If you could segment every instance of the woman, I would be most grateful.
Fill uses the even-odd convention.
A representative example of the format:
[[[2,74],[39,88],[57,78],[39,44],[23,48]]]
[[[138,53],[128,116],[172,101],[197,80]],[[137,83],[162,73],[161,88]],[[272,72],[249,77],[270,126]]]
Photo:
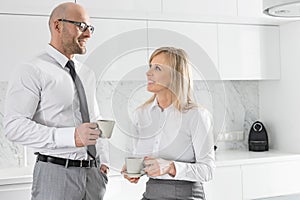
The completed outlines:
[[[163,47],[154,51],[150,58],[150,67],[147,73],[148,84],[146,89],[154,94],[152,97],[136,110],[135,121],[137,135],[135,139],[134,154],[140,156],[144,156],[144,171],[150,179],[147,183],[145,192],[142,200],[155,199],[205,199],[202,183],[211,179],[214,167],[214,157],[212,127],[211,117],[208,111],[203,108],[199,107],[193,102],[191,94],[192,84],[190,70],[186,54],[183,50],[170,47]],[[127,175],[123,176],[131,182],[137,183],[140,178],[131,178]],[[122,172],[126,171],[125,165]]]

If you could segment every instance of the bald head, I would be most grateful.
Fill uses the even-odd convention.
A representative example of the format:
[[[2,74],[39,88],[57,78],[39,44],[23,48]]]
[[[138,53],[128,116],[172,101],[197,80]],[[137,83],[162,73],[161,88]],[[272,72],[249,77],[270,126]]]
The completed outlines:
[[[86,11],[83,7],[75,3],[70,2],[66,3],[63,3],[57,6],[52,12],[49,19],[49,24],[51,36],[50,43],[48,43],[71,60],[74,54],[84,54],[86,51],[86,43],[91,36],[92,33],[90,29],[87,28],[90,23],[89,17]],[[81,29],[81,25],[84,25],[85,23],[86,29]]]
[[[63,3],[54,8],[50,16],[49,21],[49,26],[51,33],[52,31],[52,25],[55,20],[60,19],[71,19],[76,21],[76,19],[81,18],[86,18],[87,16],[86,12],[84,8],[78,4],[71,2],[66,2],[68,3]]]

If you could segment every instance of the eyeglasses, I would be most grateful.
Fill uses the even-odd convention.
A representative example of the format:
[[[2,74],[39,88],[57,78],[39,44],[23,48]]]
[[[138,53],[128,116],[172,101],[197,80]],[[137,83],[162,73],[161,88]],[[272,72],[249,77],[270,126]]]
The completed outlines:
[[[88,25],[84,22],[79,22],[63,19],[58,19],[58,21],[66,22],[69,23],[73,24],[77,26],[81,32],[85,32],[88,28],[91,33],[92,35],[94,31],[94,27],[92,25]]]

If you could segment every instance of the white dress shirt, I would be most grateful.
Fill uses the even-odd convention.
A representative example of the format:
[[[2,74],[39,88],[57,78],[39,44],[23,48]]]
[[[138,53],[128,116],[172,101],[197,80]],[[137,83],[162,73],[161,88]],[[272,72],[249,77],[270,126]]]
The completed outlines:
[[[75,127],[79,126],[82,122],[79,105],[79,98],[75,86],[68,69],[65,66],[69,59],[50,45],[48,45],[45,51],[27,63],[19,66],[14,72],[12,77],[9,82],[5,101],[4,130],[6,137],[12,141],[34,148],[34,151],[42,154],[66,158],[79,160],[87,158],[86,147],[79,148],[75,146],[75,140],[74,135]],[[80,63],[74,59],[76,73],[77,73],[81,80],[85,90],[91,122],[100,119],[98,105],[96,99],[96,79],[92,70]],[[108,164],[108,142],[102,139],[98,139],[96,146],[98,155],[102,164]]]
[[[180,112],[172,105],[162,111],[155,99],[152,104],[137,109],[134,119],[135,119],[136,133],[134,148],[134,155],[141,156],[151,156],[174,161],[177,176],[173,177],[167,174],[162,176],[151,178],[194,181],[198,181],[202,182],[210,180],[215,167],[214,160],[214,153],[213,146],[214,146],[212,130],[212,122],[210,113],[205,108],[193,108],[185,112]]]

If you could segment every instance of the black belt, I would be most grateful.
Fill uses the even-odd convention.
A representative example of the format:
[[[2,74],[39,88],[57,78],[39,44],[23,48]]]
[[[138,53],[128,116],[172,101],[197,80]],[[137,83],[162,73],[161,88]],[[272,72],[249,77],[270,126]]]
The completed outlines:
[[[79,167],[86,168],[97,167],[97,164],[95,160],[74,160],[62,158],[51,156],[39,154],[37,154],[37,161],[46,162],[47,162],[64,166],[67,168],[68,167]]]

